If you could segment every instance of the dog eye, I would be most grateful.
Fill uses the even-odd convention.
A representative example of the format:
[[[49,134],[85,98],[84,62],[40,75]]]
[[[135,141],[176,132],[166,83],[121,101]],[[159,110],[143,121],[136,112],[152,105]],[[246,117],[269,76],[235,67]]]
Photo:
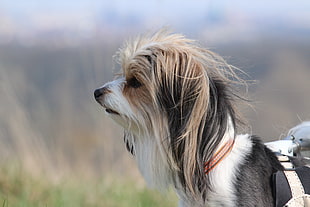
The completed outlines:
[[[144,56],[151,65],[152,63],[152,57],[149,55],[144,55]]]
[[[133,88],[138,88],[143,85],[134,77],[133,77],[127,81],[127,85]]]

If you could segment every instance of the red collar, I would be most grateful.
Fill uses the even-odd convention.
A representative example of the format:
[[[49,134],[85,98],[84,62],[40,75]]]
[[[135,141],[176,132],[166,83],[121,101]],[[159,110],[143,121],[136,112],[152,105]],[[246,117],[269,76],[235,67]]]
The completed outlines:
[[[230,139],[218,150],[217,151],[211,159],[205,163],[205,174],[207,174],[217,166],[231,151],[233,147],[235,140],[236,139]]]

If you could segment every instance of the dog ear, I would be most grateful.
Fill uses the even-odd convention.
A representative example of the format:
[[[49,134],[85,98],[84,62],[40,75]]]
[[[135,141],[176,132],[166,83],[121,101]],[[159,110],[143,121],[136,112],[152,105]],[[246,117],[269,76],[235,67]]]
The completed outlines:
[[[172,53],[166,52],[162,58],[168,61],[156,69],[160,69],[162,74],[159,89],[158,97],[157,98],[163,110],[167,115],[169,130],[169,140],[170,150],[172,154],[172,161],[174,166],[176,165],[178,169],[178,181],[182,183],[183,187],[194,194],[196,193],[196,187],[198,183],[197,179],[197,173],[201,174],[201,170],[203,162],[199,155],[199,147],[202,137],[202,133],[201,131],[204,127],[208,108],[209,96],[209,88],[208,90],[209,81],[202,66],[195,61],[189,54],[183,52],[177,53],[176,52]],[[198,177],[203,178],[206,176],[200,175]],[[206,182],[198,182],[202,183]]]
[[[196,58],[185,52],[173,53],[166,52],[164,60],[169,60],[169,64],[158,65],[156,70],[160,69],[162,74],[160,83],[158,96],[157,98],[167,116],[169,128],[169,140],[170,150],[172,154],[172,164],[178,168],[178,173],[177,180],[182,184],[184,189],[195,195],[205,196],[205,192],[209,187],[209,183],[208,178],[205,173],[205,164],[213,155],[216,148],[227,130],[227,125],[230,118],[234,121],[234,110],[228,94],[228,85],[222,78],[215,73],[209,73],[208,68],[200,59]]]

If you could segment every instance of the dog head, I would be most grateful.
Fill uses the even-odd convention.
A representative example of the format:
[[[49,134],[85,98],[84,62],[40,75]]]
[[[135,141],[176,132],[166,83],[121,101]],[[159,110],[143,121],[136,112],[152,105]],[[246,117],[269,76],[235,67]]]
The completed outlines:
[[[181,35],[171,34],[162,31],[152,36],[141,37],[127,43],[120,50],[118,55],[122,71],[121,77],[104,85],[95,91],[95,98],[105,109],[108,115],[125,129],[125,140],[127,147],[135,157],[142,173],[149,183],[156,182],[164,177],[162,183],[172,180],[176,186],[194,194],[203,194],[208,187],[208,178],[205,174],[205,163],[210,159],[229,130],[231,138],[235,136],[235,125],[236,115],[233,103],[235,96],[230,87],[232,83],[238,81],[232,69],[223,59],[214,53],[200,47],[193,41],[185,38]]]

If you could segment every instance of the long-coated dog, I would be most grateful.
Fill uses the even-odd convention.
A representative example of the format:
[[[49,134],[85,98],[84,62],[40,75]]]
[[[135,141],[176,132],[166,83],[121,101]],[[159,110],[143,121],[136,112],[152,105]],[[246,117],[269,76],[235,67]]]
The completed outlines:
[[[125,129],[125,143],[129,152],[133,154],[138,166],[148,185],[162,189],[172,186],[180,199],[179,206],[183,207],[228,206],[249,207],[253,206],[266,207],[275,205],[271,187],[271,174],[284,169],[274,154],[262,143],[258,137],[247,134],[237,135],[237,128],[239,117],[235,107],[240,99],[233,87],[239,80],[234,72],[234,68],[228,64],[218,55],[208,50],[202,48],[195,42],[180,35],[162,31],[152,35],[147,35],[126,43],[120,50],[118,55],[122,70],[122,75],[117,79],[104,85],[95,91],[95,98],[105,109],[108,115]]]

